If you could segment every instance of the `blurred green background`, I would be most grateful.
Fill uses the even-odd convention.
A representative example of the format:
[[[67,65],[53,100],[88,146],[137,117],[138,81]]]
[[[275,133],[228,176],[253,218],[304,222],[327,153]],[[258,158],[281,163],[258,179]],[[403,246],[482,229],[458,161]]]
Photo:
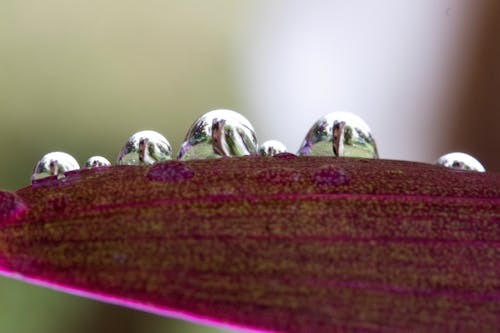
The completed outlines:
[[[70,153],[81,163],[93,154],[102,155],[114,162],[122,144],[133,132],[144,129],[156,130],[166,135],[176,152],[187,129],[199,114],[216,107],[239,108],[238,95],[233,87],[232,46],[239,20],[245,9],[245,3],[234,1],[67,1],[63,0],[33,1],[1,0],[0,8],[0,146],[3,151],[9,150],[9,162],[0,165],[0,187],[12,190],[27,185],[34,163],[46,152],[60,150]],[[0,332],[38,333],[77,332],[215,332],[219,330],[89,300],[10,280],[2,277],[0,281]]]
[[[102,155],[113,161],[124,141],[134,132],[145,129],[157,130],[167,137],[176,153],[189,126],[201,114],[214,108],[228,108],[241,112],[254,124],[260,141],[283,138],[290,151],[295,151],[310,125],[325,112],[348,110],[361,115],[371,126],[383,157],[417,160],[431,162],[446,151],[459,150],[471,152],[483,162],[488,170],[500,170],[500,105],[498,95],[500,72],[500,9],[497,1],[468,2],[464,0],[405,2],[396,6],[394,1],[353,2],[349,1],[221,0],[203,1],[199,0],[143,1],[48,0],[44,1],[0,0],[0,147],[4,157],[0,166],[0,188],[12,190],[28,185],[33,166],[44,153],[58,150],[70,153],[82,163],[91,155]],[[214,332],[218,330],[76,297],[0,277],[0,332]]]

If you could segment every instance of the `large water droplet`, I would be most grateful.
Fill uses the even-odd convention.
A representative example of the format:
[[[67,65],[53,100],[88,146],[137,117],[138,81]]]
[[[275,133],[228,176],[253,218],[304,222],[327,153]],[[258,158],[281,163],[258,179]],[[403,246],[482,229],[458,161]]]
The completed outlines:
[[[486,171],[482,164],[476,159],[472,156],[468,154],[460,152],[455,152],[447,154],[440,157],[434,164],[441,165],[447,167],[461,170],[465,170],[482,172]]]
[[[58,178],[64,177],[64,172],[72,170],[76,170],[80,168],[78,162],[70,155],[66,153],[62,152],[52,152],[43,156],[41,160],[36,164],[31,177],[33,183],[34,182],[40,179],[52,176],[56,176]]]
[[[183,163],[175,161],[168,161],[170,162],[159,163],[154,165],[150,167],[146,175],[150,180],[167,182],[170,181],[175,181],[183,179],[188,179],[194,176],[194,171]]]
[[[241,156],[255,154],[257,153],[257,141],[254,129],[248,120],[241,115],[233,111],[220,109],[208,112],[196,120],[189,129],[178,155],[178,159],[185,160],[211,158],[215,158],[223,156]]]
[[[87,168],[92,168],[109,166],[112,164],[107,159],[101,156],[92,156],[85,162],[84,167]]]
[[[278,141],[274,140],[268,140],[259,146],[259,155],[264,156],[274,156],[274,155],[287,152],[287,150],[286,146],[282,143]]]
[[[172,150],[169,142],[164,136],[157,132],[149,130],[138,132],[132,135],[123,146],[117,158],[117,164],[122,165],[149,165],[160,161],[169,160],[172,158]]]
[[[27,207],[23,200],[15,194],[10,192],[4,191],[0,191],[0,224],[9,223],[14,221],[27,211]]]
[[[360,117],[348,112],[335,112],[328,114],[316,121],[307,134],[297,154],[302,155],[329,156],[344,157],[378,158],[378,153],[375,141],[367,124]]]
[[[349,177],[347,173],[342,169],[335,168],[331,166],[327,165],[318,169],[318,170],[313,173],[312,178],[313,183],[317,185],[325,185],[330,186],[347,184],[349,181]]]

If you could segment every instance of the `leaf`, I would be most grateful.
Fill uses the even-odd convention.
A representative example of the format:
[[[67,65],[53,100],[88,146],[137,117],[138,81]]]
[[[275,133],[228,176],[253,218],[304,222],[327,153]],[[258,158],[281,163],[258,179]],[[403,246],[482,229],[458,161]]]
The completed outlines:
[[[495,331],[500,323],[500,178],[499,174],[459,171],[426,164],[400,161],[320,157],[296,157],[290,154],[282,154],[277,157],[247,157],[185,162],[171,161],[150,166],[119,166],[70,172],[62,180],[47,179],[12,193],[0,191],[0,263],[2,274],[82,295],[170,316],[266,331],[301,332],[358,331]]]

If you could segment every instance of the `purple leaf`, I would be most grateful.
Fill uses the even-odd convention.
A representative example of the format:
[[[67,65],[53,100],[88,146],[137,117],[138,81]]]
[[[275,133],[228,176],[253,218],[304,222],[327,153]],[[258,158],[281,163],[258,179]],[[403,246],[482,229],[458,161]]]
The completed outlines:
[[[78,294],[153,312],[222,326],[231,325],[265,331],[302,332],[357,331],[495,331],[500,326],[500,175],[460,171],[425,164],[399,161],[319,157],[295,157],[289,154],[278,158],[247,157],[185,162],[172,161],[150,166],[120,166],[71,172],[62,180],[49,179],[11,193],[0,191],[0,263],[2,274]]]

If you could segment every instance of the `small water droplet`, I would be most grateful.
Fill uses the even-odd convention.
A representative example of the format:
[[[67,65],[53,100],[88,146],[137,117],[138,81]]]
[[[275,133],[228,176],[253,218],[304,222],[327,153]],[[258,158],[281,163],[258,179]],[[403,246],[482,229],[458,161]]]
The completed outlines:
[[[264,156],[273,156],[277,154],[284,153],[288,150],[287,149],[286,146],[282,143],[278,141],[274,140],[268,140],[263,143],[263,144],[259,146],[259,155]]]
[[[178,155],[179,160],[203,159],[208,158],[215,158],[223,156],[240,156],[257,154],[257,141],[254,129],[248,120],[240,114],[233,111],[220,109],[208,112],[197,119],[191,126],[182,145]]]
[[[482,172],[486,171],[482,164],[478,160],[472,156],[468,154],[460,152],[455,152],[447,154],[440,157],[435,163],[435,164],[444,166],[450,168],[461,170],[465,170]]]
[[[314,172],[312,176],[312,181],[317,185],[325,185],[329,186],[342,185],[348,184],[349,180],[349,176],[343,169],[335,168],[329,165],[327,165]]]
[[[294,159],[296,159],[298,156],[292,153],[286,152],[284,153],[279,153],[273,156],[275,158],[287,160]]]
[[[21,198],[15,194],[10,192],[4,191],[0,191],[0,224],[9,223],[13,222],[22,216],[27,210],[27,206]]]
[[[92,156],[85,162],[84,166],[85,168],[89,168],[102,167],[111,166],[111,163],[105,158],[101,156]]]
[[[150,165],[160,161],[169,160],[172,158],[172,150],[169,142],[164,136],[157,132],[149,130],[138,132],[132,135],[123,146],[118,156],[117,161],[117,165]]]
[[[345,157],[378,158],[378,153],[375,141],[368,126],[360,117],[348,112],[334,112],[324,116],[315,122],[307,134],[299,150],[299,155],[332,156]]]
[[[66,171],[76,170],[80,168],[78,162],[70,155],[66,153],[62,152],[52,152],[43,156],[41,160],[35,165],[31,178],[33,183],[38,180],[50,177],[63,178]]]
[[[192,178],[194,175],[194,171],[183,163],[175,161],[168,161],[170,162],[159,163],[154,165],[150,167],[146,175],[149,180],[166,182],[170,181],[174,181]]]

